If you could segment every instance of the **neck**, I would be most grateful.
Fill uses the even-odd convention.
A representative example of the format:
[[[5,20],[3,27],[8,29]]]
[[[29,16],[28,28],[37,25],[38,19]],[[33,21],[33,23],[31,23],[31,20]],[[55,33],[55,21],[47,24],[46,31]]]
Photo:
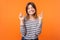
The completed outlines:
[[[35,19],[32,14],[31,16],[30,14],[30,19],[33,19],[31,20]]]

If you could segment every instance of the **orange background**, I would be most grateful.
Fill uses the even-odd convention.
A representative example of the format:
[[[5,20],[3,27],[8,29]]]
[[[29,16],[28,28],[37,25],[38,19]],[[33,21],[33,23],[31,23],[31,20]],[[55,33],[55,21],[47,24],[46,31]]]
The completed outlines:
[[[38,14],[40,13],[42,9],[44,10],[43,19],[42,33],[38,36],[39,38],[39,40],[60,40],[60,1],[58,0],[0,0],[0,40],[21,40],[22,34],[21,36],[20,27],[20,22],[18,18],[19,12],[22,12],[24,15],[25,17],[25,8],[27,3],[31,1],[35,3],[37,8]]]

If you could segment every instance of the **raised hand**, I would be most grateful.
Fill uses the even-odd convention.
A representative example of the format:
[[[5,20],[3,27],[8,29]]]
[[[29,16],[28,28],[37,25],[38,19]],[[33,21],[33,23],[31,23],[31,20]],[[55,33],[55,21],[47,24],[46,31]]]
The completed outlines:
[[[19,12],[19,19],[20,21],[24,21],[24,17],[21,12],[20,14]]]
[[[20,25],[24,25],[24,15],[23,17],[22,13],[19,14]]]
[[[43,19],[43,11],[41,11],[41,13],[39,15],[39,19]]]

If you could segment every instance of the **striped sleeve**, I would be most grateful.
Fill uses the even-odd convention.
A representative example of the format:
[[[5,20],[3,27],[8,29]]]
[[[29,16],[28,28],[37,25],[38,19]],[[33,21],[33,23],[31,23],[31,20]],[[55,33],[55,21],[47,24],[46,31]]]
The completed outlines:
[[[26,33],[25,26],[26,25],[20,25],[20,30],[22,34],[23,38],[25,35],[25,31]]]
[[[41,33],[42,27],[42,22],[41,22],[37,24],[36,33],[36,35],[39,35]]]

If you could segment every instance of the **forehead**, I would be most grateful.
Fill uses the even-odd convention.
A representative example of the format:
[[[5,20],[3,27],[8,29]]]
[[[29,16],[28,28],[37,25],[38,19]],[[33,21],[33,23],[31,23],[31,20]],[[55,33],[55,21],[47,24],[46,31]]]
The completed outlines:
[[[31,3],[29,6],[28,4],[28,8],[32,7]]]

